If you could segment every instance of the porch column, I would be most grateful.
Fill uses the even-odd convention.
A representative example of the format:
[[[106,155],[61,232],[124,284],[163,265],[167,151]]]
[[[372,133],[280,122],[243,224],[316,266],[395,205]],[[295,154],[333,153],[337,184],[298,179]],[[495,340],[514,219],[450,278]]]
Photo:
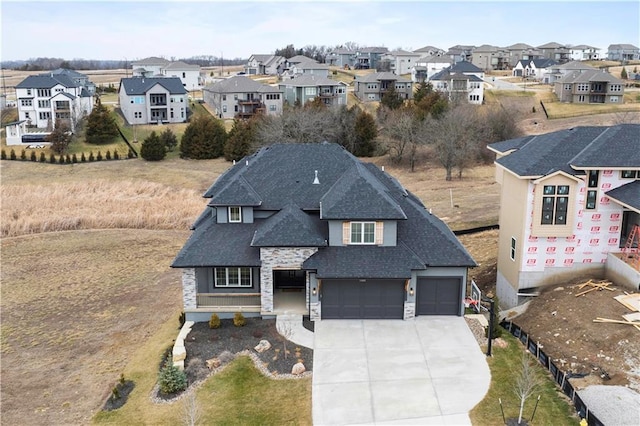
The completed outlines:
[[[195,273],[195,268],[187,268],[182,270],[183,306],[185,310],[190,309],[195,309],[197,306],[197,302],[196,297],[197,289]]]

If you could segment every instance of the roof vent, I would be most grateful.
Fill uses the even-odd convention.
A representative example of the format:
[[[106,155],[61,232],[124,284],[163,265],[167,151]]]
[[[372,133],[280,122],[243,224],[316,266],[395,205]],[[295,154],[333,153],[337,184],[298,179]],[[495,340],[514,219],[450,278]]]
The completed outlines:
[[[319,171],[315,170],[315,176],[313,182],[314,186],[316,184],[320,184],[318,177],[318,172]]]
[[[247,159],[245,164],[246,164],[247,167],[249,165],[249,161]]]
[[[382,172],[386,171],[385,170],[384,164],[381,168]]]

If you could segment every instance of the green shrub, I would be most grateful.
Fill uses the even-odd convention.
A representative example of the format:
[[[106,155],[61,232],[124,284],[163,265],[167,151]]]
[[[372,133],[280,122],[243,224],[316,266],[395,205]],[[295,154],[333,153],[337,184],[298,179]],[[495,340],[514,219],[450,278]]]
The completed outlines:
[[[7,157],[6,153],[4,149],[2,149],[0,153],[0,159],[5,160],[7,159]]]
[[[89,162],[91,162],[95,161],[95,158],[93,153],[91,150],[89,157]]]
[[[111,152],[108,150],[107,150],[105,155],[105,159],[107,160],[111,160]]]
[[[65,162],[65,157],[64,155],[60,155],[58,162],[60,164],[64,164]]]
[[[82,152],[80,161],[82,162],[86,162],[87,160],[85,155],[84,152]]]
[[[158,382],[161,392],[165,394],[171,394],[185,390],[187,386],[187,378],[185,373],[173,365],[172,358],[168,357],[158,376]]]
[[[112,389],[112,393],[111,397],[113,401],[114,400],[120,399],[120,394],[119,390],[117,386],[114,386]]]
[[[220,327],[221,323],[219,316],[215,313],[214,312],[211,316],[209,323],[209,327],[212,329],[217,329]]]
[[[125,377],[123,373],[121,373],[119,380],[119,384],[121,385],[125,385],[126,379],[125,381]]]
[[[234,316],[233,322],[235,327],[241,327],[245,325],[246,323],[245,317],[240,312],[236,312]]]
[[[32,162],[36,162],[37,161],[37,157],[35,151],[31,151],[30,159]]]
[[[27,156],[25,150],[22,150],[21,153],[21,161],[25,161],[27,160]]]
[[[46,161],[46,156],[44,152],[42,152],[41,151],[39,160],[41,163],[45,163]]]
[[[16,154],[14,150],[12,149],[11,148],[10,155],[10,159],[12,160],[16,160]]]
[[[57,162],[55,155],[52,153],[51,152],[49,159],[49,163],[54,164]]]
[[[131,150],[129,150],[127,155],[129,159],[135,158],[136,155],[135,154],[133,151],[134,150],[129,149]]]
[[[77,155],[74,153],[72,156],[72,163],[78,163]]]
[[[101,151],[98,151],[96,158],[97,161],[102,161],[103,159]]]
[[[66,154],[65,159],[65,163],[67,164],[71,164],[72,162],[71,156],[68,154]]]
[[[119,155],[117,150],[114,150],[113,159],[115,160],[119,160]]]

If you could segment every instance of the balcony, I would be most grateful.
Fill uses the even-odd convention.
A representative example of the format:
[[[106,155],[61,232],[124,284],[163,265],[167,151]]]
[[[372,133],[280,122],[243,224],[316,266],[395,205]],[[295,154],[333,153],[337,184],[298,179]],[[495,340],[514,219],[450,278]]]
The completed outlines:
[[[253,99],[239,99],[238,102],[239,105],[257,105],[261,104],[261,101],[259,99],[255,98]]]

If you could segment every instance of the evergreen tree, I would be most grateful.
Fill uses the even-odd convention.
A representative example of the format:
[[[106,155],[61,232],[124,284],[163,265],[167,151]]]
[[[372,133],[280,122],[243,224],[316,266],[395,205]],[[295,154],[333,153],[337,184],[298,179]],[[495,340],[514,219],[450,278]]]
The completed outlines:
[[[187,127],[181,141],[180,148],[180,157],[194,159],[209,159],[222,157],[227,136],[223,122],[210,116],[202,115],[194,119]]]
[[[94,144],[105,144],[110,143],[113,139],[119,135],[117,125],[114,118],[108,108],[102,104],[98,98],[94,107],[87,119],[87,123],[85,135],[87,143]]]
[[[254,120],[235,120],[232,128],[229,133],[224,149],[224,156],[227,161],[239,160],[250,153],[254,142],[256,133]]]
[[[47,141],[51,143],[51,150],[58,154],[64,153],[67,149],[71,141],[71,135],[70,131],[69,126],[66,122],[56,118],[55,127],[54,129],[47,138]]]
[[[152,131],[150,135],[144,140],[141,147],[140,154],[142,158],[148,161],[159,161],[164,159],[166,155],[166,148],[160,137],[159,137],[155,131]]]
[[[175,148],[177,146],[178,142],[177,138],[170,128],[166,128],[160,135],[160,139],[168,152],[172,152]]]
[[[356,145],[355,152],[352,153],[357,156],[366,157],[373,156],[376,148],[375,141],[378,134],[377,125],[374,117],[365,111],[360,110],[357,115],[355,120],[354,129],[356,137]]]
[[[392,110],[400,108],[404,102],[397,92],[395,88],[395,83],[391,83],[387,89],[382,96],[381,102],[380,103],[385,106]]]
[[[416,91],[413,97],[414,103],[418,104],[428,95],[433,92],[433,85],[429,82],[425,82],[425,80],[421,80],[416,87]]]
[[[621,73],[621,78],[625,80],[628,78],[628,75],[626,70],[623,66]]]

